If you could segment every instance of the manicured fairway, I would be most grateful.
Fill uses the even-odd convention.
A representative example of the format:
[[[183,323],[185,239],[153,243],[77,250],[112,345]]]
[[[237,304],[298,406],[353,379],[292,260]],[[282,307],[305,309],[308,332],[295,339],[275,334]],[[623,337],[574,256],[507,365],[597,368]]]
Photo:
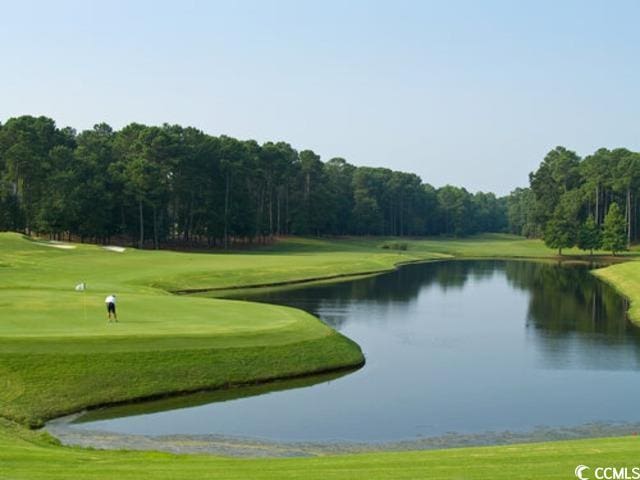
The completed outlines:
[[[44,436],[28,430],[22,425],[38,425],[50,418],[95,405],[300,375],[360,365],[363,359],[359,347],[305,312],[283,307],[218,299],[171,295],[170,291],[236,288],[381,271],[403,262],[452,257],[543,257],[555,254],[538,241],[503,235],[489,235],[463,240],[405,240],[408,250],[398,251],[381,248],[386,239],[352,239],[332,240],[291,238],[251,252],[206,254],[126,250],[120,253],[89,245],[54,246],[32,241],[17,234],[0,233],[0,415],[12,421],[0,420],[0,478],[18,478],[450,478],[571,478],[576,464],[633,465],[640,447],[636,437],[432,452],[374,454],[286,460],[246,460],[133,452],[98,452],[57,446]],[[640,298],[640,263],[634,261],[605,269],[599,273],[633,300]],[[106,322],[103,299],[109,293],[117,293],[121,322],[113,325]],[[75,284],[85,281],[89,289],[84,293],[74,291]]]

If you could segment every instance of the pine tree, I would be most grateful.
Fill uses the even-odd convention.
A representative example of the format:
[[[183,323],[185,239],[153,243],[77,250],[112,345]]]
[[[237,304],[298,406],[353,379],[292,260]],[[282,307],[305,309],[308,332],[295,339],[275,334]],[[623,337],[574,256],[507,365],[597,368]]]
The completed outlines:
[[[597,225],[593,216],[589,216],[585,222],[581,227],[578,236],[578,247],[583,250],[589,250],[591,255],[593,255],[593,250],[600,248],[602,241],[600,229],[598,225]]]
[[[574,246],[576,242],[577,232],[577,226],[574,220],[567,210],[564,204],[560,204],[556,209],[552,217],[547,223],[544,232],[544,242],[548,247],[558,249],[558,254],[562,256],[562,249]]]
[[[609,250],[615,255],[618,252],[626,250],[626,223],[625,219],[616,203],[612,203],[605,218],[602,236],[602,248]]]

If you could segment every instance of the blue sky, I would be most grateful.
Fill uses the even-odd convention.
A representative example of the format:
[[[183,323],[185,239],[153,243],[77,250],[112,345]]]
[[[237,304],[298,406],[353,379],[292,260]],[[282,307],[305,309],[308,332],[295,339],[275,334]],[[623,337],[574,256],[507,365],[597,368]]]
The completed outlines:
[[[0,121],[21,114],[41,114],[53,117],[61,125],[83,129],[105,120],[117,129],[132,121],[154,124],[166,122],[195,126],[207,132],[259,140],[285,140],[298,149],[312,148],[326,160],[339,155],[358,165],[384,166],[417,173],[435,187],[449,183],[502,194],[527,183],[528,173],[537,166],[547,151],[560,143],[584,155],[601,146],[640,149],[640,1],[348,1],[182,1],[20,2],[0,0]]]

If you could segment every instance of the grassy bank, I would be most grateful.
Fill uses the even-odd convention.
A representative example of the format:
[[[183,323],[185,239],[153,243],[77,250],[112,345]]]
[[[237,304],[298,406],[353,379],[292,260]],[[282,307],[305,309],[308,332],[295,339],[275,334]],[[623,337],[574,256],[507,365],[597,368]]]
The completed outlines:
[[[563,479],[574,478],[573,471],[577,465],[629,467],[637,465],[637,454],[640,443],[638,437],[631,437],[532,444],[503,447],[470,448],[435,451],[332,456],[312,458],[266,459],[251,460],[215,457],[206,455],[176,455],[161,453],[114,451],[94,451],[56,446],[45,436],[6,424],[0,428],[0,478],[19,480],[48,479],[52,480],[74,478],[93,480],[151,478],[173,480],[201,478],[232,479],[355,479],[414,479],[418,478],[441,479]]]
[[[629,310],[629,318],[635,323],[640,326],[640,263],[636,262],[628,262],[610,266],[604,269],[594,270],[594,274],[604,281],[610,284],[615,288],[630,301]]]
[[[0,233],[0,416],[18,422],[0,421],[0,478],[139,478],[143,475],[152,478],[410,478],[570,478],[576,463],[628,465],[635,459],[639,441],[635,437],[431,452],[333,456],[314,459],[248,460],[135,452],[98,452],[58,446],[45,436],[24,429],[56,416],[97,405],[301,375],[359,365],[363,360],[359,347],[303,311],[278,306],[169,294],[173,291],[220,289],[303,281],[387,270],[404,262],[453,257],[553,258],[554,254],[540,242],[506,235],[486,235],[465,240],[317,239],[289,238],[255,251],[211,254],[141,251],[131,249],[119,253],[90,245],[59,245],[32,241],[16,234]],[[640,269],[635,261],[607,268],[599,272],[633,300],[640,295]],[[118,295],[121,324],[106,323],[103,300],[110,292]],[[86,293],[74,292],[75,284],[85,281],[89,287]],[[381,248],[385,245],[405,244],[402,249]]]

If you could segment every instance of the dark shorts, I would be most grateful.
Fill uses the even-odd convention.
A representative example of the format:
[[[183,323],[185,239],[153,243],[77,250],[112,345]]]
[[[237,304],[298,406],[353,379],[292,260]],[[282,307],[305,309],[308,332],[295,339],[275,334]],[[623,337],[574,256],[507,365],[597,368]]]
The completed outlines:
[[[114,303],[108,303],[107,305],[107,309],[108,313],[114,313],[115,315],[116,310],[115,305]]]

